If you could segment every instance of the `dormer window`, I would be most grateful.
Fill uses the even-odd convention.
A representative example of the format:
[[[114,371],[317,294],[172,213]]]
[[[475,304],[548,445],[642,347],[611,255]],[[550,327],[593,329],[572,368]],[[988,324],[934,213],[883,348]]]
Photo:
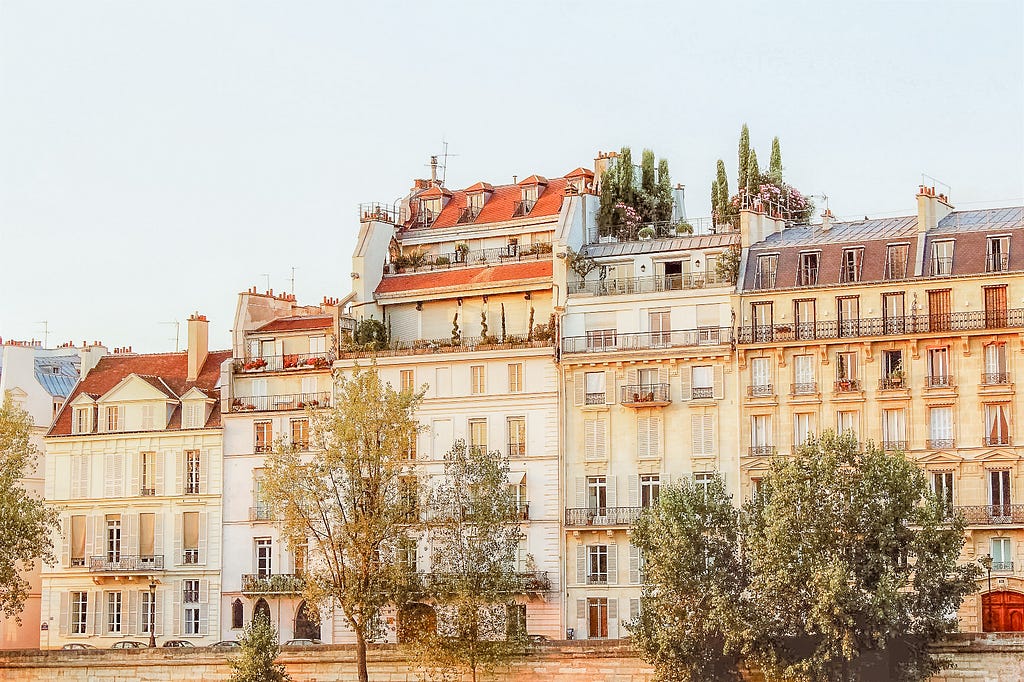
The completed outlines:
[[[205,421],[205,407],[203,403],[198,401],[191,401],[183,405],[183,419],[182,428],[189,429],[202,428]]]
[[[996,236],[987,238],[986,257],[986,272],[1000,272],[1008,270],[1009,242],[1009,236]]]
[[[861,279],[863,255],[864,251],[863,248],[849,248],[843,251],[840,276],[840,281],[844,283],[859,282]]]
[[[115,432],[124,429],[124,406],[109,406],[105,408],[105,421],[106,431],[111,432]]]
[[[818,278],[818,269],[820,254],[819,252],[805,252],[799,254],[799,265],[797,275],[797,284],[801,286],[816,285]]]
[[[92,424],[93,406],[86,406],[84,407],[75,407],[73,414],[73,420],[72,429],[73,433],[88,433],[92,432]]]
[[[952,274],[952,268],[954,245],[953,240],[946,240],[932,243],[932,252],[931,256],[932,264],[932,276],[948,276]]]
[[[778,259],[778,254],[771,254],[769,255],[759,255],[757,261],[757,268],[755,278],[755,287],[761,289],[770,289],[775,288]]]
[[[422,199],[420,203],[420,210],[421,222],[426,225],[430,225],[440,212],[442,208],[440,196],[439,198]]]

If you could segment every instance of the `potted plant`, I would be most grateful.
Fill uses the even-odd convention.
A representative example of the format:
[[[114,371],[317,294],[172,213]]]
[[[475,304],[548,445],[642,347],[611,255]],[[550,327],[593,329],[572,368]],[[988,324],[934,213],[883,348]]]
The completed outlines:
[[[467,257],[469,250],[469,245],[465,242],[460,242],[455,245],[456,262],[466,262]]]
[[[903,388],[906,377],[904,370],[901,368],[897,368],[889,373],[887,378],[890,387],[895,388]]]
[[[654,228],[649,226],[645,226],[638,231],[637,235],[638,239],[643,240],[650,240],[654,238],[656,234]]]

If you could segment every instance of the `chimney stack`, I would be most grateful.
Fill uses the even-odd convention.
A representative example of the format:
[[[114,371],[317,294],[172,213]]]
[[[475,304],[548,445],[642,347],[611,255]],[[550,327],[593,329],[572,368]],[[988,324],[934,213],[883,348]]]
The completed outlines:
[[[194,313],[188,320],[188,343],[187,350],[188,368],[187,381],[192,382],[196,381],[207,358],[208,352],[208,321],[205,315]]]
[[[827,207],[823,214],[821,214],[822,222],[822,226],[821,228],[823,232],[829,232],[832,227],[834,219],[834,214]]]
[[[934,186],[929,187],[921,184],[917,195],[918,215],[917,229],[919,233],[925,233],[935,228],[940,221],[952,212],[953,208],[945,194],[937,194]]]

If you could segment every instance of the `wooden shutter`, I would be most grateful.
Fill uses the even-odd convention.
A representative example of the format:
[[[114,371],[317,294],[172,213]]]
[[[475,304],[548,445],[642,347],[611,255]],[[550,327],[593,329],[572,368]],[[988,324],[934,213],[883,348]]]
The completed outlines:
[[[648,426],[649,432],[648,436],[650,449],[649,456],[654,457],[662,457],[662,418],[659,416],[651,416],[648,420]]]
[[[70,632],[70,593],[66,591],[61,591],[59,597],[59,607],[60,611],[59,618],[59,631],[62,636],[67,637]]]
[[[680,376],[681,394],[680,399],[683,401],[689,401],[692,397],[691,387],[692,383],[692,367],[688,366],[682,366],[680,369]]]
[[[153,546],[155,556],[162,557],[164,553],[163,520],[163,513],[154,513]]]
[[[640,608],[641,600],[638,598],[629,598],[629,610],[630,620],[634,621],[639,617],[640,613]]]
[[[703,415],[693,414],[691,417],[691,450],[693,455],[704,455]]]
[[[595,449],[599,458],[604,459],[608,456],[607,444],[608,430],[608,424],[606,419],[601,418],[597,420],[596,431],[596,440]]]
[[[606,486],[607,504],[608,507],[617,507],[617,477],[611,475],[606,477],[607,487]]]
[[[652,456],[650,438],[650,417],[637,417],[637,453],[639,458],[647,458]]]
[[[139,620],[140,622],[139,612],[141,608],[141,599],[139,590],[131,590],[127,592],[127,618],[124,620],[124,611],[125,603],[122,604],[122,613],[123,623],[126,623],[125,635],[135,635],[142,634],[139,627]]]
[[[576,581],[577,585],[582,585],[586,584],[586,555],[587,547],[581,544],[577,546],[577,558]]]
[[[199,634],[204,636],[208,634],[209,613],[209,580],[204,579],[199,581],[199,607],[200,613]]]
[[[609,597],[608,602],[609,636],[611,638],[616,637],[616,632],[613,627],[617,628],[617,622],[613,624],[613,622],[618,620],[618,597]]]
[[[199,465],[200,469],[199,476],[199,492],[202,494],[211,494],[210,483],[209,455],[207,450],[203,449],[199,451]]]
[[[156,598],[154,604],[154,631],[156,636],[162,636],[164,633],[164,623],[163,619],[165,610],[163,606],[163,602],[166,598],[166,591],[162,592],[157,591]]]
[[[715,399],[724,399],[724,366],[720,364],[713,365],[713,393]]]
[[[175,524],[173,540],[173,565],[183,565],[183,539],[184,533],[183,514],[179,512],[174,514],[174,520]],[[177,627],[174,631],[177,632]]]
[[[601,432],[601,419],[586,419],[584,422],[584,451],[585,459],[589,460],[601,458],[599,430]]]
[[[608,585],[616,585],[618,582],[617,567],[617,546],[615,542],[609,542],[607,546],[608,556]]]
[[[137,557],[140,553],[139,540],[139,517],[138,513],[125,513],[121,515],[122,521],[122,553]]]
[[[629,547],[630,557],[629,562],[629,583],[635,585],[640,584],[640,549],[631,543]]]
[[[606,404],[616,404],[615,383],[615,375],[614,371],[605,371],[605,390]]]
[[[583,508],[587,506],[586,495],[586,479],[583,477],[576,477],[576,508]]]
[[[573,374],[574,402],[576,406],[580,406],[584,405],[585,399],[585,372],[581,371],[575,371]]]
[[[182,588],[182,580],[175,580],[171,582],[172,590],[172,603],[173,615],[172,619],[173,627],[173,633],[176,637],[181,635],[182,596],[181,592]]]
[[[176,457],[175,485],[174,494],[179,495],[184,495],[184,481],[185,459],[184,451],[180,450],[175,453]]]
[[[62,538],[61,547],[61,565],[68,568],[70,564],[72,537],[70,516],[64,514],[61,518],[61,534]]]
[[[103,591],[93,591],[88,618],[91,624],[91,634],[98,635],[102,633]]]
[[[124,494],[129,497],[138,496],[141,488],[140,481],[140,459],[143,455],[137,452],[125,453],[126,460],[125,464],[126,476],[129,488]]]
[[[626,384],[630,386],[636,386],[639,382],[638,373],[638,369],[628,369],[627,372]]]
[[[711,455],[715,453],[715,442],[714,415],[705,413],[702,417],[703,425],[703,453],[706,455]]]
[[[199,564],[204,565],[207,563],[208,532],[208,512],[199,512],[199,520],[198,561]]]
[[[628,482],[628,487],[629,507],[639,507],[639,476],[635,474],[631,474],[627,476]]]
[[[584,598],[577,598],[576,603],[576,631],[575,635],[577,639],[584,639],[588,636],[587,627],[587,600]]]
[[[91,547],[87,544],[87,549],[86,564],[88,565],[91,560],[92,556],[101,555],[105,554],[106,549],[105,534],[106,526],[104,514],[100,514],[92,517],[93,542]]]
[[[165,495],[166,493],[164,485],[164,469],[166,454],[165,452],[157,451],[154,454],[155,467],[154,465],[155,473],[154,481],[155,489],[155,495]]]

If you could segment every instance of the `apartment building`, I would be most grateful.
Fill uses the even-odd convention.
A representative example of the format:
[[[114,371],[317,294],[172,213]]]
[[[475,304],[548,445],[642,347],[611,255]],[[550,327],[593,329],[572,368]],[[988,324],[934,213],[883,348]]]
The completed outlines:
[[[309,447],[309,423],[306,408],[331,407],[333,398],[332,363],[336,359],[340,336],[351,334],[351,320],[340,313],[342,301],[326,298],[318,305],[299,305],[292,294],[256,293],[255,289],[239,294],[232,334],[232,360],[223,366],[220,395],[224,438],[224,495],[223,528],[225,552],[222,576],[220,638],[235,640],[256,612],[265,614],[278,630],[281,641],[297,638],[313,638],[334,642],[330,614],[324,614],[323,627],[301,598],[306,554],[301,550],[291,551],[281,537],[261,490],[265,456],[279,442],[305,450]]]
[[[41,499],[44,492],[44,448],[43,437],[82,373],[87,373],[106,349],[97,343],[77,347],[70,343],[51,349],[44,348],[41,342],[7,340],[0,348],[0,399],[9,394],[16,405],[28,412],[34,423],[29,442],[38,449],[34,470],[20,482],[26,489]],[[40,644],[40,629],[34,625],[40,621],[41,589],[41,565],[37,563],[33,570],[22,574],[30,583],[29,591],[21,617],[25,625],[19,627],[14,619],[0,619],[0,649],[37,648]]]
[[[967,597],[960,611],[961,628],[968,631],[1024,629],[1010,614],[1024,606],[1024,469],[1016,426],[1023,405],[1014,384],[1020,358],[1024,310],[1013,305],[1024,297],[1024,208],[955,211],[948,197],[922,186],[917,195],[917,215],[839,223],[826,211],[821,225],[788,227],[765,212],[743,210],[741,217],[743,267],[737,298],[737,372],[740,382],[740,488],[744,499],[754,492],[772,457],[789,454],[811,435],[827,428],[854,432],[861,441],[872,441],[886,449],[904,451],[923,467],[935,491],[968,519],[968,539],[962,561],[991,561],[991,590],[987,576],[979,583],[980,595]]]
[[[586,211],[594,211],[593,172],[580,167],[560,178],[533,175],[515,183],[497,185],[481,182],[462,190],[449,190],[436,180],[419,180],[397,207],[375,206],[363,208],[358,245],[353,260],[353,299],[350,306],[356,319],[382,321],[389,331],[389,348],[373,355],[383,378],[398,388],[425,388],[425,398],[418,415],[424,429],[410,457],[420,488],[443,472],[445,455],[459,438],[471,447],[507,453],[522,535],[515,566],[521,581],[508,617],[531,634],[562,636],[561,598],[558,409],[558,381],[554,363],[553,270],[552,240],[567,224],[582,224]],[[416,553],[407,558],[419,573],[431,571],[429,541],[419,537]],[[344,369],[367,362],[369,353],[343,351],[335,366]],[[396,638],[393,622],[388,638]]]
[[[720,474],[731,491],[738,491],[737,433],[732,426],[737,403],[732,360],[731,281],[721,280],[716,263],[739,243],[739,234],[703,221],[694,221],[698,235],[676,234],[675,223],[650,227],[655,236],[631,242],[598,237],[592,223],[571,226],[558,240],[555,275],[556,289],[564,293],[558,301],[561,322],[560,359],[562,444],[563,556],[566,581],[565,623],[575,638],[615,638],[629,635],[624,625],[640,608],[642,556],[629,542],[628,529],[645,507],[655,504],[662,485],[687,477],[701,484]],[[684,216],[680,195],[675,212]]]
[[[202,646],[218,639],[221,564],[222,440],[218,379],[231,352],[208,352],[208,321],[198,313],[188,319],[188,351],[147,355],[120,348],[100,360],[75,386],[46,436],[45,498],[61,508],[60,527],[54,538],[59,563],[43,569],[41,614],[46,648],[79,641],[106,648],[123,637],[148,638],[151,631],[160,639],[183,638]]]

